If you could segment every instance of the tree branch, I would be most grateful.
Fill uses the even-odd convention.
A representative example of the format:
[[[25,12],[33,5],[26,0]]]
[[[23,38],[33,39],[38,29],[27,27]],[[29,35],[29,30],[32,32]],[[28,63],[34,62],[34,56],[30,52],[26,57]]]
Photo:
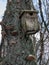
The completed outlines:
[[[40,13],[42,20],[42,22],[44,22],[45,27],[48,32],[49,32],[47,27],[46,22],[44,19],[43,13],[42,10],[41,0],[39,0],[39,5]]]

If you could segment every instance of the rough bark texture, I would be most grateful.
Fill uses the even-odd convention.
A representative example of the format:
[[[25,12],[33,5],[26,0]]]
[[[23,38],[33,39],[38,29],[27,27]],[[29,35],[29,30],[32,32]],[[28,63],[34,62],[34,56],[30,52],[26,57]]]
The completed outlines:
[[[8,0],[7,4],[7,8],[4,15],[3,20],[3,24],[6,26],[2,26],[2,30],[5,31],[6,35],[7,36],[3,36],[3,39],[5,39],[3,43],[4,44],[6,45],[6,56],[4,60],[3,65],[36,65],[36,63],[34,59],[32,60],[34,61],[30,61],[26,59],[28,55],[33,54],[31,55],[35,55],[33,45],[34,41],[33,44],[31,40],[28,35],[28,37],[27,38],[22,30],[20,23],[19,14],[20,16],[20,12],[21,10],[25,10],[28,9],[26,10],[31,9],[31,0]],[[6,44],[7,42],[7,46]],[[12,27],[12,28],[11,29],[11,27]],[[13,34],[13,32],[14,32],[14,33]]]

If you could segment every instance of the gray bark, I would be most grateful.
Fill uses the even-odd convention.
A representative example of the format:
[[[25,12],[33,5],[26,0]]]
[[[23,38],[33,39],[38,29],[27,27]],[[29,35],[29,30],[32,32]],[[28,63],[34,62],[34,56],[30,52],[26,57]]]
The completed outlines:
[[[30,36],[26,37],[24,31],[23,33],[22,29],[20,25],[20,21],[19,17],[21,9],[22,10],[26,10],[24,9],[30,10],[31,9],[31,5],[29,4],[31,4],[31,0],[8,0],[7,4],[7,8],[4,15],[3,20],[3,22],[5,25],[5,28],[3,25],[2,30],[4,30],[6,33],[5,39],[7,40],[7,46],[8,44],[7,50],[7,54],[4,60],[3,65],[36,65],[36,63],[33,59],[33,61],[26,60],[26,57],[31,54],[34,55],[35,55],[33,45],[34,41],[32,44],[32,40],[28,37]],[[17,34],[14,36],[11,34],[14,30]],[[6,27],[7,26],[13,26],[12,30],[8,29],[8,27]],[[11,44],[12,40],[14,42],[15,43]],[[3,43],[5,43],[4,41]]]

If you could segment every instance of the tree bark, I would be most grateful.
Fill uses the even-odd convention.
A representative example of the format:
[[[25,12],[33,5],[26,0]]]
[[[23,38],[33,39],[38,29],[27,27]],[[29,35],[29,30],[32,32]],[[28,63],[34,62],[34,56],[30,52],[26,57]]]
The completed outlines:
[[[4,15],[2,22],[5,24],[5,28],[3,25],[2,30],[6,32],[6,34],[5,38],[7,41],[7,45],[8,45],[7,49],[7,53],[3,63],[3,65],[36,65],[36,60],[33,60],[36,58],[32,58],[34,59],[30,61],[31,60],[27,60],[29,59],[27,58],[30,54],[35,55],[34,52],[33,44],[34,42],[32,44],[32,41],[29,37],[28,35],[28,38],[24,36],[26,35],[24,34],[20,25],[20,19],[19,18],[21,9],[22,10],[27,10],[25,9],[30,10],[31,10],[31,6],[30,3],[31,5],[31,0],[8,0],[7,4],[7,8]],[[5,43],[4,41],[3,43]]]

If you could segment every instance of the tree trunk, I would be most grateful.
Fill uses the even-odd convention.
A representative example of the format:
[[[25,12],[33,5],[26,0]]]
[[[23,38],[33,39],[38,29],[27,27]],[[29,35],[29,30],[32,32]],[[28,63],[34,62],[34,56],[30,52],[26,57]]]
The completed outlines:
[[[22,10],[27,10],[25,9],[30,10],[31,10],[31,0],[8,0],[7,4],[7,8],[4,15],[3,20],[4,27],[3,25],[2,30],[5,31],[6,35],[4,34],[3,38],[7,40],[7,45],[8,45],[7,49],[7,53],[3,63],[3,65],[36,65],[36,63],[35,56],[33,56],[33,58],[31,61],[31,56],[29,59],[29,55],[33,55],[35,55],[33,46],[34,41],[32,44],[32,41],[29,37],[29,35],[27,38],[22,30],[20,23],[20,19],[19,18],[21,9]],[[4,41],[3,43],[5,43]]]

